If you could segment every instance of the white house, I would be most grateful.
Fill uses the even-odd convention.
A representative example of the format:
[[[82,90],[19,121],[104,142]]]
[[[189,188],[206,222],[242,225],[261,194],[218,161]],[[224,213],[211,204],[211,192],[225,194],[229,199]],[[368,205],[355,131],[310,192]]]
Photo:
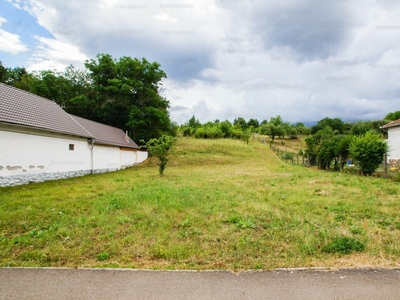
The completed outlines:
[[[0,83],[0,186],[7,186],[86,175],[92,173],[98,173],[119,170],[142,162],[147,159],[148,153],[144,151],[139,151],[139,146],[120,129],[69,114],[59,107],[55,102],[13,87]]]
[[[380,127],[388,132],[388,147],[389,145],[388,161],[390,165],[394,165],[399,164],[400,160],[400,119],[399,119]]]

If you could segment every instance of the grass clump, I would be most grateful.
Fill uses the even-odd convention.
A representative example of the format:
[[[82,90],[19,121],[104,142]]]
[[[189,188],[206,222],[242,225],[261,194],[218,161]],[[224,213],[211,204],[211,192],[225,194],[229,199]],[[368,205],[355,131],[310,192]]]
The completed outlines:
[[[97,255],[97,260],[100,261],[104,261],[109,259],[110,258],[110,254],[107,252],[102,252]]]
[[[232,217],[228,218],[227,222],[235,225],[239,228],[242,229],[255,228],[256,226],[255,222],[252,218],[248,217],[244,218],[235,216],[236,217]]]
[[[324,246],[322,250],[327,253],[332,253],[349,254],[353,252],[361,252],[365,250],[367,246],[363,243],[353,238],[347,237],[339,237],[337,238],[336,238],[330,243]]]

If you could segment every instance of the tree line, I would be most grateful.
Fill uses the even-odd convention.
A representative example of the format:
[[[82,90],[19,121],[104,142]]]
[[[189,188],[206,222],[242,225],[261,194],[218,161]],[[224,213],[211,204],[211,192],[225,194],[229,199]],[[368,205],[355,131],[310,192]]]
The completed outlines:
[[[117,60],[107,54],[98,54],[96,58],[85,61],[85,70],[78,69],[71,65],[62,72],[47,70],[35,72],[28,72],[24,67],[6,68],[0,61],[0,82],[10,85],[54,101],[68,113],[123,129],[128,131],[131,138],[138,143],[142,140],[148,140],[159,137],[164,134],[174,134],[175,125],[170,119],[168,110],[170,106],[169,101],[160,94],[162,79],[166,77],[166,73],[160,69],[160,64],[156,62],[151,63],[144,58],[140,59],[128,57],[122,57]]]
[[[339,118],[325,118],[319,121],[313,126],[309,127],[300,122],[292,124],[284,121],[280,115],[271,118],[260,122],[256,119],[251,119],[247,121],[241,117],[236,118],[232,123],[228,120],[222,121],[218,120],[207,122],[203,124],[194,116],[178,128],[178,132],[181,136],[210,139],[227,138],[242,139],[248,143],[250,136],[256,134],[270,136],[272,144],[277,138],[285,138],[296,139],[301,136],[305,138],[307,149],[301,153],[307,156],[310,164],[324,170],[336,170],[343,169],[345,163],[349,160],[357,165],[364,174],[372,174],[382,162],[383,156],[389,150],[384,138],[386,134],[380,127],[389,122],[400,119],[400,110],[387,114],[383,120],[348,122],[344,122]]]
[[[243,139],[247,142],[250,135],[256,133],[269,136],[273,140],[277,137],[283,138],[284,137],[296,138],[302,135],[307,135],[311,133],[311,129],[302,123],[291,124],[283,121],[281,116],[278,115],[274,117],[271,117],[269,121],[265,120],[260,122],[256,119],[251,118],[247,121],[241,117],[235,118],[232,123],[228,120],[222,121],[219,120],[211,121],[201,124],[199,120],[194,116],[184,124],[179,127],[178,131],[182,136],[189,137],[210,139],[223,138]]]

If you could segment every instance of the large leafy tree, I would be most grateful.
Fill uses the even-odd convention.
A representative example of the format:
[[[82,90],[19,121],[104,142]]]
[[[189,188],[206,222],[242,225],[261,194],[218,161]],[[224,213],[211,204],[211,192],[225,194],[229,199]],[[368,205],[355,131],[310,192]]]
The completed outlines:
[[[284,127],[285,125],[280,115],[278,115],[274,117],[271,117],[269,122],[265,123],[261,126],[259,128],[259,133],[267,135],[274,141],[275,137],[284,137],[285,135],[285,129]]]
[[[333,129],[332,130],[336,131],[341,134],[343,134],[345,129],[345,125],[343,121],[341,119],[337,118],[332,119],[328,117],[326,117],[318,122],[316,125],[311,128],[311,133],[313,134],[327,126],[329,126]]]
[[[233,122],[233,126],[234,125],[238,128],[242,129],[243,130],[247,129],[249,126],[245,119],[241,117],[237,118],[235,118]]]
[[[165,133],[173,133],[176,126],[170,120],[168,111],[169,103],[160,93],[161,82],[166,75],[157,62],[150,63],[145,59],[139,59],[128,57],[123,57],[118,60],[107,54],[99,54],[96,58],[86,61],[84,70],[76,69],[71,65],[63,72],[58,72],[47,70],[32,73],[28,73],[23,67],[5,68],[0,62],[0,81],[18,88],[23,89],[46,98],[53,100],[69,113],[120,128],[124,130],[129,130],[130,136],[137,142],[159,137]]]
[[[27,70],[23,67],[7,68],[0,62],[0,82],[2,82],[9,85],[14,86],[19,82],[24,75],[28,74]]]
[[[162,97],[159,90],[163,78],[167,78],[165,72],[159,69],[160,65],[156,62],[151,63],[144,59],[140,60],[135,58],[127,57],[122,57],[117,61],[107,54],[98,54],[96,60],[92,60],[86,61],[85,66],[89,71],[93,93],[90,98],[96,103],[95,114],[105,123],[121,128],[128,128],[132,137],[135,141],[146,140],[153,138],[159,137],[170,130],[171,124],[168,111],[169,105],[169,101]]]
[[[306,138],[307,149],[306,153],[310,156],[311,164],[317,164],[320,169],[329,169],[333,161],[335,170],[339,169],[339,162],[342,169],[344,164],[349,154],[349,150],[350,136],[343,135],[334,130],[329,126],[327,126],[317,132],[313,135]]]
[[[250,129],[250,126],[253,126],[254,129],[257,129],[260,125],[259,121],[257,119],[251,118],[247,123],[247,125]]]

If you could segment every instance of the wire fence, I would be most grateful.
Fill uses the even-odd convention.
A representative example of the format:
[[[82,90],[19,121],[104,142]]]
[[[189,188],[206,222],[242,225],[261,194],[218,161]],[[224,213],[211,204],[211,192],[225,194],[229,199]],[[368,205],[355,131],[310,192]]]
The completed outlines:
[[[311,166],[309,157],[303,154],[296,153],[286,146],[277,145],[273,143],[269,143],[270,149],[283,161],[294,165]],[[384,154],[380,165],[373,175],[378,177],[391,178],[400,177],[400,160],[388,159],[387,154]],[[356,175],[363,175],[362,171],[356,166],[350,162],[348,163],[346,162],[343,167],[340,168],[340,171],[343,172]],[[261,140],[259,141],[265,144],[266,141]],[[340,162],[338,166],[341,166]],[[338,160],[341,161],[341,158]]]
[[[303,154],[295,153],[290,151],[290,148],[283,146],[279,146],[275,144],[270,143],[270,148],[279,158],[287,163],[289,163],[297,165],[309,166],[309,158]]]

